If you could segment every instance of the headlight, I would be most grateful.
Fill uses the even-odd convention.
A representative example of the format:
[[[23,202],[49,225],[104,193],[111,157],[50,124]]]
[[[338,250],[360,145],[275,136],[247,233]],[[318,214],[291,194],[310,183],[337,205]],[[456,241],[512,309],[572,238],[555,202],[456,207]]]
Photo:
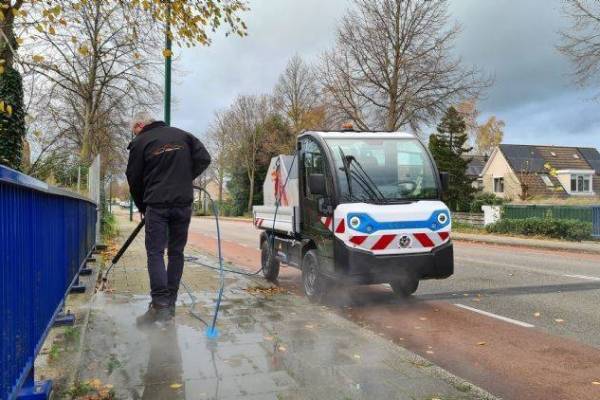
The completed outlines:
[[[349,222],[350,226],[354,229],[356,229],[360,226],[361,222],[360,218],[356,216],[355,216],[351,218]]]
[[[448,218],[447,214],[444,213],[440,213],[437,218],[439,224],[443,225],[447,222]]]

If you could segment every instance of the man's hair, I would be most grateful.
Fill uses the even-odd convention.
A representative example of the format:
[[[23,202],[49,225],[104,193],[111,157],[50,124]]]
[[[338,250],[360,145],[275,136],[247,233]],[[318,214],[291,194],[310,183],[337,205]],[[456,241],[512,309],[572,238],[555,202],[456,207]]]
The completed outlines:
[[[149,113],[145,111],[143,111],[135,113],[131,121],[130,128],[133,129],[133,128],[137,123],[141,123],[145,125],[151,124],[151,123],[156,121],[156,119]]]

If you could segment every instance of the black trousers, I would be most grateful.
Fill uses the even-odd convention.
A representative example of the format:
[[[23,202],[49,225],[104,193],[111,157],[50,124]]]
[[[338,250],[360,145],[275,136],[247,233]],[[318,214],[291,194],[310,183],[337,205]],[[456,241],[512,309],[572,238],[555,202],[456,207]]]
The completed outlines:
[[[149,205],[146,210],[145,217],[145,244],[147,253],[149,277],[153,304],[159,307],[167,306],[176,302],[184,264],[184,249],[187,242],[188,230],[191,218],[191,206],[166,208],[153,207]],[[168,252],[168,265],[165,267],[164,254],[165,247]]]

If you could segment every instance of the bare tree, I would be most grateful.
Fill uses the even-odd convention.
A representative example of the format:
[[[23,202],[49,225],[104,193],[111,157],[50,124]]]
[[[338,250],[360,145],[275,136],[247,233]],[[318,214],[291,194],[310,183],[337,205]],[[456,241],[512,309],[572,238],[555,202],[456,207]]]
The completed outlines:
[[[160,49],[156,49],[150,17],[138,9],[123,8],[118,3],[96,0],[82,3],[78,8],[65,7],[63,17],[70,21],[60,32],[44,30],[34,32],[32,42],[21,48],[28,53],[21,60],[27,76],[43,76],[45,90],[36,93],[31,113],[42,120],[45,126],[64,148],[76,154],[84,164],[98,154],[102,154],[106,166],[116,168],[124,164],[126,143],[128,139],[127,119],[133,108],[149,108],[157,104],[160,88],[154,79],[161,60]]]
[[[561,52],[567,56],[574,66],[573,76],[576,83],[582,86],[592,83],[598,75],[600,68],[600,4],[598,1],[578,0],[564,0],[564,4],[563,11],[571,23],[569,27],[561,32],[561,42],[558,47]]]
[[[447,107],[463,98],[477,97],[482,89],[489,85],[491,81],[482,78],[476,69],[464,67],[460,58],[451,56],[452,45],[460,30],[458,25],[448,26],[447,2],[443,0],[353,0],[353,8],[346,14],[338,30],[335,48],[323,55],[320,77],[334,114],[341,121],[349,119],[360,129],[383,129],[391,132],[407,126],[416,131],[422,125],[432,123]]]
[[[223,192],[226,173],[228,166],[227,161],[227,157],[229,150],[233,145],[233,139],[234,133],[230,123],[228,123],[227,117],[228,113],[224,111],[220,111],[215,113],[213,121],[209,127],[207,134],[208,141],[207,143],[213,157],[211,165],[215,181],[218,186],[218,201],[222,203],[223,197]]]
[[[258,159],[260,155],[262,141],[265,135],[266,122],[273,113],[273,108],[271,98],[265,94],[260,96],[239,96],[233,104],[226,117],[232,133],[232,145],[229,149],[228,156],[230,164],[236,163],[242,165],[247,174],[249,182],[249,193],[247,210],[251,211],[254,198],[254,184],[258,166]]]
[[[274,100],[276,108],[286,119],[289,123],[294,133],[297,134],[306,129],[316,129],[323,122],[315,118],[320,105],[319,99],[318,80],[311,66],[307,65],[298,54],[291,58],[274,89]]]

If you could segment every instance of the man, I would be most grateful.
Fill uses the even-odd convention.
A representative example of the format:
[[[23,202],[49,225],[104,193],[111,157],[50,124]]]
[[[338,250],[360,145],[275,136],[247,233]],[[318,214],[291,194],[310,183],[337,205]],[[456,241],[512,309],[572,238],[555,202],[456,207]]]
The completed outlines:
[[[184,265],[184,253],[192,211],[191,206],[193,199],[193,180],[209,167],[211,159],[203,144],[193,135],[182,130],[167,126],[163,121],[155,121],[148,113],[137,113],[133,119],[132,128],[135,137],[129,145],[129,159],[126,173],[132,198],[145,219],[145,240],[152,301],[147,312],[136,320],[139,325],[146,325],[158,321],[168,321],[175,315],[175,305]],[[168,252],[168,267],[165,269],[164,254],[165,247]]]

